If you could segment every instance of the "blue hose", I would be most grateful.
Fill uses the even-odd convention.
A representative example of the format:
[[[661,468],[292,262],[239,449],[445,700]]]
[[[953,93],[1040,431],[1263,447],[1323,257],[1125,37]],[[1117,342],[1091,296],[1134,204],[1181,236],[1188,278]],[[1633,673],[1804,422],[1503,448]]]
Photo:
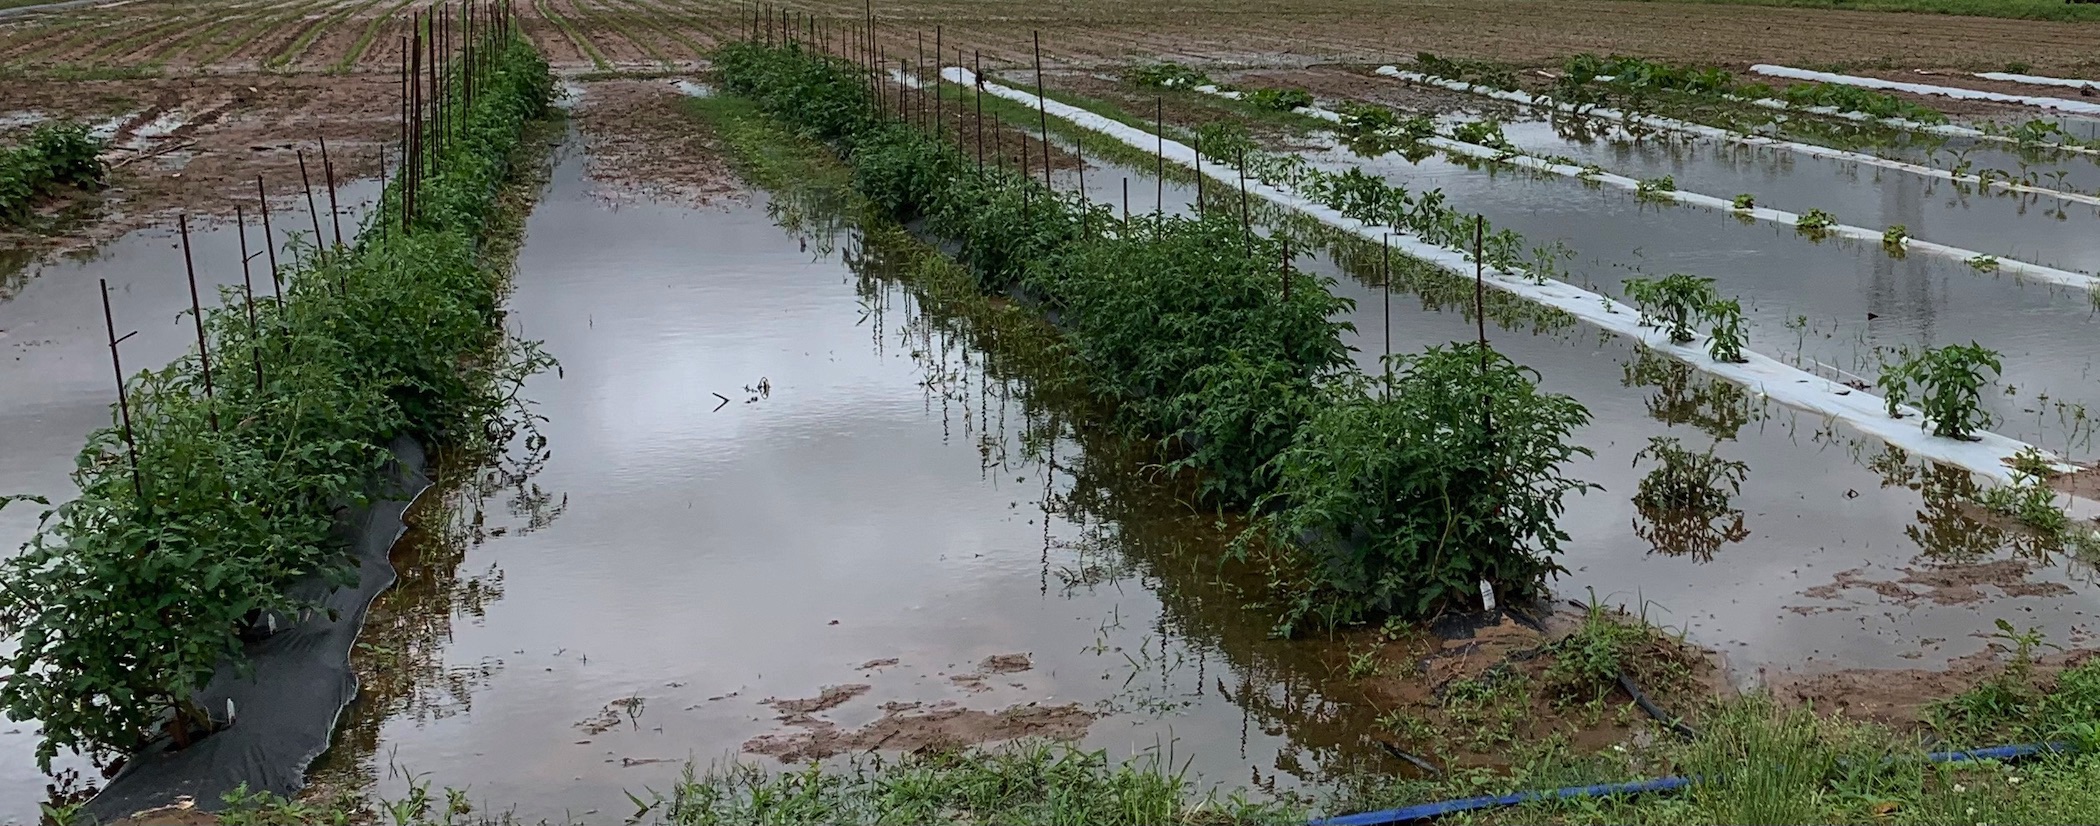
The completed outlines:
[[[1313,820],[1309,826],[1361,826],[1418,821],[1460,812],[1518,805],[1529,802],[1561,798],[1599,797],[1679,790],[1691,785],[1694,779],[1678,776],[1669,776],[1647,780],[1593,785],[1450,800]],[[2017,744],[1970,750],[1931,752],[1926,757],[1929,763],[1937,763],[1992,759],[1997,760],[2015,759],[2045,752],[2067,751],[2065,743]]]

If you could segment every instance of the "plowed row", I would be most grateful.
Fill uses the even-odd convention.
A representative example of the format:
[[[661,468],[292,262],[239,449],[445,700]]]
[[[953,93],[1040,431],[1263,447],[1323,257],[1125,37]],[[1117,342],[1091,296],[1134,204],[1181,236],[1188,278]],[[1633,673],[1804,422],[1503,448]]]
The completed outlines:
[[[1063,65],[1094,65],[1149,58],[1274,67],[1392,60],[1421,50],[1542,63],[1576,51],[1623,52],[1673,59],[1737,63],[1783,59],[1793,63],[1994,68],[2016,59],[2042,71],[2076,72],[2090,57],[2092,27],[2066,23],[1616,0],[1330,0],[1284,5],[1236,0],[1197,4],[1167,0],[1074,0],[1051,7],[1012,1],[915,0],[875,4],[889,52],[913,53],[920,35],[942,25],[945,44],[983,51],[996,62],[1021,63],[1030,57],[1030,33],[1042,31],[1046,60]],[[398,59],[408,13],[430,8],[430,0],[144,0],[8,18],[0,24],[0,64],[312,71],[391,71]],[[563,68],[640,69],[688,65],[714,43],[749,26],[749,6],[722,0],[521,0],[526,31]],[[864,6],[855,0],[800,0],[794,7],[841,27],[858,22]]]

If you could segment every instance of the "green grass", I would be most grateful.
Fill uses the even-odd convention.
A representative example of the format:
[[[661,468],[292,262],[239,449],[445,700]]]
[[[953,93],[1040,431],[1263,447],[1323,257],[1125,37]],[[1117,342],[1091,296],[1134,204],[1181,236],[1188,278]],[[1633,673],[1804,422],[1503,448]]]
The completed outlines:
[[[1678,2],[1891,12],[1941,14],[2053,21],[2100,21],[2100,4],[2072,4],[2054,0],[1649,0],[1653,2]]]

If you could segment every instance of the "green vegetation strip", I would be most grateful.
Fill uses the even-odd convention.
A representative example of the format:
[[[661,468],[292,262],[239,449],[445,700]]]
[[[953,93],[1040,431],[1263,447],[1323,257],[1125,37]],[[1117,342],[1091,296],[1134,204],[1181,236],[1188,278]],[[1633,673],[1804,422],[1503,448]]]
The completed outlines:
[[[1168,470],[1200,472],[1206,500],[1264,514],[1246,553],[1259,546],[1288,591],[1285,628],[1311,619],[1335,625],[1390,615],[1415,616],[1474,602],[1483,579],[1513,600],[1539,593],[1563,536],[1554,525],[1565,495],[1585,486],[1560,474],[1560,463],[1584,451],[1566,439],[1588,414],[1571,399],[1538,391],[1532,373],[1475,344],[1452,345],[1393,360],[1385,376],[1370,379],[1352,369],[1334,317],[1348,306],[1318,279],[1284,268],[1282,242],[1255,236],[1234,215],[1153,216],[1125,225],[1108,208],[1000,170],[977,173],[974,159],[931,134],[894,122],[880,111],[859,67],[799,48],[735,43],[714,56],[724,87],[840,149],[856,172],[856,188],[880,209],[958,244],[958,257],[989,294],[1017,292],[1055,314],[1096,395],[1115,403],[1121,428],[1157,441]]]
[[[210,724],[191,697],[225,663],[242,662],[242,634],[262,611],[296,616],[303,605],[285,594],[289,586],[321,575],[339,583],[356,574],[330,529],[337,508],[360,499],[389,456],[380,446],[403,434],[443,446],[474,445],[523,373],[545,363],[534,348],[501,336],[497,303],[505,283],[502,268],[482,259],[479,244],[525,123],[541,115],[552,90],[546,65],[528,45],[517,41],[500,51],[433,174],[425,178],[411,232],[401,232],[397,188],[391,188],[356,244],[326,252],[307,247],[304,261],[284,275],[282,302],[258,296],[251,315],[238,290],[224,293],[224,306],[204,312],[210,367],[196,354],[128,379],[128,417],[135,449],[126,449],[126,426],[105,427],[90,435],[73,477],[81,495],[46,514],[38,535],[0,570],[0,622],[18,646],[9,657],[0,702],[12,719],[41,721],[39,760],[46,767],[60,748],[107,761],[166,731],[179,739]]]
[[[13,149],[0,152],[0,225],[22,224],[31,219],[35,202],[66,187],[92,188],[100,185],[105,170],[98,157],[101,147],[82,126],[71,124],[45,124],[33,130],[24,144]]]

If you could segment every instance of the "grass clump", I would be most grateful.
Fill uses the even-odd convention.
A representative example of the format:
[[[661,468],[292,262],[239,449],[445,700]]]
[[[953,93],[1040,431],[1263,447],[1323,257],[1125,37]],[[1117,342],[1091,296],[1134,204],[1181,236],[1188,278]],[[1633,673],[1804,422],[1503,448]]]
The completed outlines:
[[[338,507],[363,501],[388,455],[382,445],[403,434],[449,445],[473,444],[510,399],[510,388],[547,361],[532,346],[503,338],[499,322],[500,270],[482,261],[478,246],[525,123],[542,114],[553,87],[544,62],[521,40],[501,49],[422,192],[423,208],[409,233],[400,232],[400,188],[390,187],[372,221],[393,230],[367,232],[355,244],[309,255],[285,276],[283,301],[257,298],[252,317],[235,291],[203,319],[217,374],[214,394],[207,396],[198,353],[126,381],[137,452],[126,450],[122,427],[105,427],[91,434],[72,477],[80,496],[46,513],[38,534],[0,570],[0,622],[15,640],[0,698],[11,718],[41,720],[40,766],[66,748],[103,763],[165,734],[180,744],[214,725],[191,698],[225,664],[243,661],[242,635],[264,611],[293,616],[309,606],[286,593],[290,586],[319,576],[338,584],[354,581],[356,568],[330,531]]]

